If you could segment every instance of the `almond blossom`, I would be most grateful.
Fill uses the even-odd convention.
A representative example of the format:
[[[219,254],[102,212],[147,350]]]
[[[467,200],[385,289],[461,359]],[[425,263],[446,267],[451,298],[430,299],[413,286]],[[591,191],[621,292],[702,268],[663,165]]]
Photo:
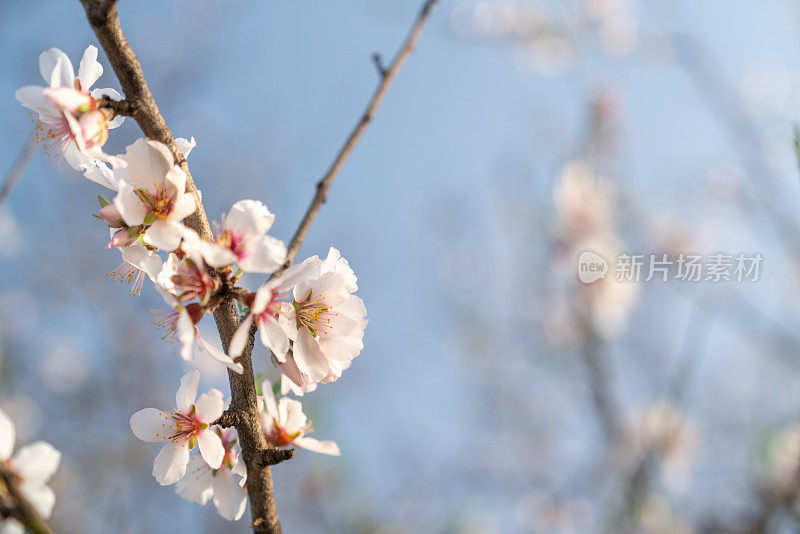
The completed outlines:
[[[165,443],[154,460],[153,475],[161,485],[171,485],[183,477],[190,459],[190,451],[197,445],[204,461],[213,469],[219,469],[226,454],[220,435],[210,426],[222,415],[224,405],[222,393],[216,389],[211,389],[196,400],[200,375],[199,371],[190,371],[182,377],[176,396],[176,408],[169,412],[148,408],[138,411],[130,418],[130,425],[133,432],[141,441]]]
[[[91,87],[103,73],[103,68],[97,60],[98,49],[90,45],[84,52],[76,77],[71,61],[65,53],[57,48],[52,48],[40,55],[39,60],[40,73],[49,87],[27,86],[16,91],[15,96],[20,103],[38,114],[37,138],[45,142],[51,155],[61,154],[70,166],[85,173],[85,177],[112,189],[114,185],[107,166],[100,160],[105,159],[101,149],[107,138],[109,129],[118,127],[124,119],[121,115],[108,122],[105,114],[97,107],[97,99],[103,96],[119,99],[123,96],[113,89],[96,89],[90,92]]]
[[[55,494],[46,484],[57,469],[60,462],[61,454],[51,445],[43,441],[39,441],[21,448],[12,456],[15,439],[15,429],[12,422],[5,412],[0,409],[0,462],[17,476],[20,481],[19,488],[23,495],[43,518],[50,518],[55,502]],[[18,523],[8,519],[0,528],[4,532],[24,532],[24,528]]]
[[[261,201],[247,199],[235,203],[227,214],[222,217],[222,223],[216,229],[213,242],[203,242],[203,253],[206,263],[215,268],[223,268],[236,263],[242,271],[254,273],[269,273],[275,271],[286,260],[286,247],[283,241],[267,235],[267,232],[272,225],[275,217]]]
[[[199,303],[193,302],[184,305],[175,294],[156,283],[156,289],[170,308],[163,310],[153,310],[154,320],[157,329],[164,332],[163,337],[171,346],[176,341],[180,344],[179,355],[186,361],[191,361],[196,340],[198,350],[225,365],[230,369],[240,374],[244,371],[242,365],[233,361],[226,353],[203,338],[200,334],[196,326],[205,314],[205,310]],[[159,278],[164,278],[160,273]]]
[[[186,175],[174,162],[172,154],[164,144],[153,140],[140,139],[127,147],[125,155],[119,157],[115,167],[115,174],[119,180],[119,190],[113,202],[126,224],[131,227],[143,225],[147,227],[142,237],[144,242],[161,250],[170,251],[178,247],[183,227],[180,221],[196,211],[196,204],[193,195],[186,192]]]
[[[282,396],[276,403],[271,383],[266,380],[262,382],[263,408],[260,404],[262,426],[267,442],[276,447],[292,445],[316,452],[336,456],[341,454],[338,445],[332,441],[320,441],[314,438],[307,437],[313,430],[303,411],[300,401]]]
[[[220,436],[225,452],[219,469],[212,469],[200,455],[192,455],[189,461],[186,473],[176,484],[176,493],[190,501],[205,505],[211,498],[219,514],[224,518],[230,521],[235,521],[241,519],[246,507],[246,493],[244,489],[247,474],[244,463],[240,458],[240,449],[237,443],[236,429],[230,428],[223,430],[218,427],[214,427],[214,431]]]
[[[356,277],[349,265],[336,248],[331,248],[325,261],[311,259],[319,268],[318,275],[299,282],[293,289],[293,300],[289,303],[284,303],[281,309],[280,324],[292,342],[291,352],[282,363],[277,355],[280,370],[300,387],[319,382],[327,383],[337,380],[363,348],[364,329],[367,323],[365,306],[360,298],[353,294],[357,290]]]
[[[250,312],[232,338],[229,354],[234,357],[239,355],[244,348],[251,325],[256,320],[262,343],[273,353],[277,367],[302,390],[311,391],[316,383],[336,381],[363,347],[366,310],[361,299],[353,294],[357,289],[356,276],[346,261],[335,248],[331,248],[324,262],[314,255],[299,265],[288,269],[280,276],[263,284],[250,300]]]

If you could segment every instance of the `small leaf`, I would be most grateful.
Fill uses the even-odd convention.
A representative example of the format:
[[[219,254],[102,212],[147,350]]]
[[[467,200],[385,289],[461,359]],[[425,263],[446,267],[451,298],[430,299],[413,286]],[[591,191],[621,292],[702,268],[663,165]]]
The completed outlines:
[[[143,224],[148,225],[150,225],[157,221],[157,217],[152,213],[147,213],[143,220]]]
[[[98,195],[97,199],[101,207],[105,207],[111,204],[111,202],[101,195]]]

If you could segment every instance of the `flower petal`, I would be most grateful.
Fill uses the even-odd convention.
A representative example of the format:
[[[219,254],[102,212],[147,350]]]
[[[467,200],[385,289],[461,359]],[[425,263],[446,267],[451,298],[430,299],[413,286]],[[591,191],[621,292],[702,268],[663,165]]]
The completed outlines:
[[[180,223],[176,222],[170,222],[159,220],[151,225],[146,231],[143,237],[145,242],[163,251],[173,251],[179,247],[181,239],[181,232]]]
[[[327,359],[321,350],[317,341],[306,327],[301,327],[298,332],[297,338],[293,346],[293,350],[294,360],[300,372],[306,376],[313,382],[318,382],[324,379],[328,375],[329,369],[329,364]]]
[[[202,337],[198,335],[197,337],[198,345],[198,350],[211,357],[221,363],[225,365],[231,370],[239,374],[243,374],[243,366],[239,363],[234,362],[227,354],[206,340]]]
[[[232,338],[229,347],[229,355],[231,358],[235,358],[241,355],[247,343],[249,337],[249,333],[253,320],[253,314],[248,314],[248,315],[237,329]]]
[[[212,470],[200,455],[192,455],[189,461],[185,475],[176,484],[176,493],[182,497],[190,501],[205,505],[211,497],[213,492],[212,485],[214,477]]]
[[[313,438],[307,437],[302,437],[295,439],[293,443],[297,446],[313,452],[335,456],[340,456],[341,454],[339,447],[334,441],[319,441]]]
[[[103,67],[97,60],[98,50],[95,46],[91,45],[85,50],[79,65],[78,73],[78,77],[81,83],[81,87],[84,91],[88,91],[91,87],[103,73]]]
[[[42,484],[32,484],[25,481],[20,488],[25,497],[30,503],[44,519],[50,518],[55,502],[55,494],[50,488]]]
[[[179,388],[176,394],[176,407],[183,413],[188,413],[195,401],[199,384],[200,372],[196,370],[191,370],[184,375],[181,379]]]
[[[69,58],[64,52],[57,48],[52,48],[40,54],[39,61],[40,72],[46,83],[50,84],[51,87],[73,86],[75,77],[73,67]]]
[[[11,420],[4,411],[0,410],[0,462],[9,459],[13,450],[15,439],[15,428]]]
[[[35,485],[42,485],[46,483],[55,472],[58,467],[61,457],[61,453],[51,445],[43,441],[39,441],[21,448],[17,452],[11,460],[15,470],[26,482]]]
[[[283,241],[267,235],[252,239],[248,242],[247,251],[247,255],[238,262],[240,267],[246,272],[257,273],[268,273],[274,271],[285,262],[287,251],[285,243]]]
[[[182,440],[176,443],[172,442],[166,443],[155,458],[152,473],[159,484],[164,485],[169,485],[174,483],[181,479],[185,474],[190,454],[188,440]]]
[[[147,442],[163,442],[168,441],[168,428],[172,426],[172,418],[168,413],[152,408],[147,408],[138,411],[132,415],[130,422],[130,426],[135,436],[141,440]]]
[[[125,222],[130,226],[137,226],[141,224],[148,212],[148,208],[144,205],[136,195],[134,191],[134,187],[125,179],[120,179],[119,182],[118,194],[114,198],[113,203],[122,216]]]
[[[219,469],[221,465],[225,452],[224,447],[220,438],[213,430],[207,429],[197,434],[197,440],[201,456],[212,469]]]
[[[195,404],[196,410],[196,415],[199,421],[211,424],[220,417],[224,409],[223,395],[221,391],[212,388],[206,393],[200,396]]]
[[[226,467],[219,470],[213,480],[213,501],[219,514],[224,518],[230,521],[234,521],[241,518],[246,508],[246,495],[244,490],[239,483],[240,478],[231,473]]]

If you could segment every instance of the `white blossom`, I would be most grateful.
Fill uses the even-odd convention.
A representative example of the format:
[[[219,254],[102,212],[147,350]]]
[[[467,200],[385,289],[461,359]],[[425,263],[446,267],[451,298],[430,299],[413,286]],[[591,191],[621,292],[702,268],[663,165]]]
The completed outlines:
[[[113,89],[97,89],[90,91],[91,87],[103,73],[103,68],[97,60],[98,49],[90,45],[84,52],[76,77],[71,60],[59,48],[52,48],[40,55],[39,60],[40,72],[48,86],[27,86],[16,91],[15,96],[21,104],[38,114],[37,137],[45,142],[52,156],[61,154],[70,166],[84,173],[87,178],[113,189],[115,184],[110,170],[102,160],[106,158],[101,149],[108,136],[108,130],[119,126],[125,118],[120,116],[108,121],[104,113],[97,109],[97,99],[103,96],[119,99],[123,96]]]
[[[216,389],[211,389],[196,400],[200,375],[199,371],[190,371],[182,377],[180,386],[176,395],[176,407],[170,412],[149,408],[138,411],[130,418],[130,425],[133,432],[141,441],[165,443],[154,461],[153,475],[160,484],[167,485],[175,483],[184,476],[190,457],[190,450],[197,445],[204,461],[214,469],[219,469],[226,453],[220,436],[211,428],[211,424],[221,416],[224,406],[222,393]]]
[[[263,406],[259,405],[261,412],[262,429],[268,442],[277,447],[292,445],[316,452],[336,456],[341,454],[338,445],[332,441],[322,441],[306,436],[314,431],[302,410],[302,406],[299,400],[282,397],[276,402],[270,381],[262,382]]]
[[[51,445],[43,441],[39,441],[21,448],[12,456],[15,440],[15,429],[12,422],[5,412],[0,409],[0,462],[18,476],[20,481],[20,491],[41,516],[46,519],[50,517],[55,503],[55,494],[46,484],[57,469],[60,462],[61,454]]]

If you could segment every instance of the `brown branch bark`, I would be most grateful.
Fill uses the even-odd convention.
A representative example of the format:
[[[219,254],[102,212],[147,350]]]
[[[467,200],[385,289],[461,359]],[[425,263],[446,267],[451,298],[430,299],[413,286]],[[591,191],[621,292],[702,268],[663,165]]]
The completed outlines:
[[[198,210],[183,222],[206,238],[212,236],[208,219],[185,159],[178,149],[174,138],[158,108],[149,88],[139,61],[123,34],[113,0],[81,0],[89,22],[106,54],[125,95],[124,108],[110,103],[104,103],[116,112],[128,114],[137,122],[146,136],[164,143],[171,151],[177,163],[187,175],[187,190],[195,196]],[[277,450],[268,446],[260,425],[251,355],[255,338],[255,329],[252,329],[245,349],[239,358],[244,370],[242,375],[228,371],[232,398],[230,413],[234,414],[229,421],[236,427],[248,476],[247,487],[250,501],[253,532],[259,534],[275,534],[281,532],[269,466],[289,458],[293,455],[293,450]],[[328,189],[362,135],[384,97],[388,87],[414,47],[437,0],[426,0],[406,40],[390,66],[382,74],[380,83],[364,113],[337,155],[328,171],[318,184],[316,193],[288,247],[287,260],[281,271],[289,266],[297,253],[310,227],[326,197]],[[233,299],[229,298],[218,307],[214,314],[223,349],[227,352],[233,335],[241,322]]]
[[[0,463],[0,511],[2,516],[7,518],[10,517],[15,519],[24,526],[30,532],[34,534],[49,534],[52,532],[47,524],[38,513],[35,508],[25,497],[18,485],[19,480],[16,475],[12,472],[2,463]]]
[[[118,78],[127,102],[131,103],[131,115],[146,136],[164,143],[171,151],[177,163],[187,175],[187,190],[194,195],[198,208],[196,212],[185,220],[185,224],[205,237],[211,237],[211,231],[206,213],[185,159],[178,149],[173,135],[169,129],[151,93],[141,66],[121,29],[117,12],[113,5],[97,0],[81,0],[89,22],[106,54],[113,69]],[[253,531],[259,534],[273,534],[281,532],[276,506],[270,468],[261,461],[268,447],[260,427],[251,354],[254,340],[251,335],[248,345],[238,360],[245,370],[241,375],[228,371],[232,398],[231,407],[242,412],[245,416],[240,418],[236,426],[243,457],[247,470],[247,487],[250,503]],[[240,322],[234,301],[229,298],[219,306],[214,314],[223,348],[227,352],[230,341]]]

